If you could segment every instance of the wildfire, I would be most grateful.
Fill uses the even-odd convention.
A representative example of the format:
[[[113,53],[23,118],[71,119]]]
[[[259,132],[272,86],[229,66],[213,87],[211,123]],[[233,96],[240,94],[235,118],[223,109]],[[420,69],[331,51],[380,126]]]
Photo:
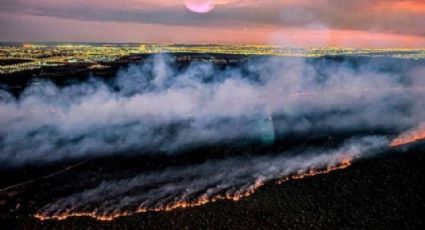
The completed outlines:
[[[421,123],[417,128],[406,132],[402,134],[398,137],[391,141],[392,142],[388,145],[391,147],[395,147],[403,145],[412,143],[418,141],[425,140],[425,123]]]
[[[205,204],[222,200],[229,200],[237,202],[243,198],[251,195],[259,188],[264,185],[265,180],[264,178],[260,178],[255,181],[255,183],[247,188],[242,189],[238,191],[224,194],[218,194],[211,196],[205,194],[192,201],[185,201],[187,200],[173,202],[166,205],[154,207],[140,207],[135,211],[131,212],[127,211],[121,211],[110,214],[111,213],[105,214],[94,211],[90,212],[70,212],[66,211],[62,213],[57,213],[52,215],[41,213],[34,214],[34,217],[42,221],[49,220],[64,220],[71,217],[90,217],[100,221],[110,221],[116,218],[131,215],[136,213],[155,212],[163,212],[192,207],[200,206]],[[319,169],[311,168],[307,170],[300,171],[293,175],[284,177],[276,182],[277,184],[281,184],[289,180],[295,180],[322,174],[325,174],[336,170],[348,168],[351,164],[352,160],[351,158],[346,158],[332,165],[327,166],[325,169]]]
[[[277,181],[277,184],[281,184],[289,180],[296,180],[314,176],[322,174],[324,174],[337,170],[339,170],[347,168],[351,165],[352,159],[344,159],[336,164],[337,165],[328,166],[327,168],[323,169],[317,169],[311,168],[306,171],[298,172],[297,174],[286,177],[283,178]]]

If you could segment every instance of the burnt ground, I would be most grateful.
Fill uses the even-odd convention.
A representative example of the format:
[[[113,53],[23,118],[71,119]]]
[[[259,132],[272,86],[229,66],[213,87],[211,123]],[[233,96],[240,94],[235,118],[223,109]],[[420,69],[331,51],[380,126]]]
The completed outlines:
[[[259,189],[256,193],[237,202],[227,201],[221,201],[194,208],[180,209],[168,212],[147,213],[126,217],[122,217],[109,222],[102,222],[84,217],[70,218],[64,221],[39,221],[32,217],[33,212],[30,208],[26,210],[24,206],[30,206],[38,203],[19,198],[11,205],[3,205],[1,212],[2,229],[418,229],[423,224],[424,218],[425,201],[423,196],[425,155],[423,148],[417,147],[406,153],[395,152],[357,161],[350,168],[299,180],[292,180],[280,185],[270,183]],[[26,187],[29,193],[38,191],[31,191],[31,187]],[[41,199],[42,195],[33,199]],[[20,207],[15,206],[20,202]]]

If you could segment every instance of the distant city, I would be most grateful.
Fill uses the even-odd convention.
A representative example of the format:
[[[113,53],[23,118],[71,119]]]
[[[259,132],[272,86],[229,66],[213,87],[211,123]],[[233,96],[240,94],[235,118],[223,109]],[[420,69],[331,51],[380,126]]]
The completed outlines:
[[[139,54],[174,53],[196,53],[203,54],[207,53],[216,54],[253,55],[285,56],[294,57],[309,57],[342,56],[387,57],[409,59],[425,59],[425,49],[365,49],[343,48],[285,48],[276,46],[254,45],[221,45],[207,44],[191,45],[169,44],[136,44],[132,43],[126,44],[73,43],[69,44],[61,44],[37,43],[33,44],[25,43],[0,43],[0,74],[10,74],[22,71],[37,69],[48,66],[60,66],[75,63],[83,63],[89,65],[89,68],[96,69],[108,68],[106,64],[114,62],[121,58]]]

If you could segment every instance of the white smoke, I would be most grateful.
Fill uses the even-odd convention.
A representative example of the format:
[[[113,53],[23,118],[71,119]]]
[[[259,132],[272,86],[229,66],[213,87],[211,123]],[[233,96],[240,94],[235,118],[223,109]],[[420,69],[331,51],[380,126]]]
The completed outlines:
[[[64,87],[59,87],[49,82],[28,87],[18,99],[5,92],[0,92],[0,161],[3,165],[16,166],[36,162],[40,163],[120,153],[130,150],[173,153],[183,148],[244,138],[260,138],[264,135],[281,138],[292,133],[307,131],[339,130],[398,129],[417,125],[424,114],[424,90],[423,72],[420,68],[395,73],[383,71],[373,65],[363,64],[356,67],[344,62],[336,64],[324,63],[315,64],[303,59],[285,60],[273,58],[249,61],[241,66],[221,69],[211,64],[193,63],[188,68],[178,68],[168,62],[169,58],[157,55],[154,61],[132,66],[119,72],[113,81],[94,79]]]

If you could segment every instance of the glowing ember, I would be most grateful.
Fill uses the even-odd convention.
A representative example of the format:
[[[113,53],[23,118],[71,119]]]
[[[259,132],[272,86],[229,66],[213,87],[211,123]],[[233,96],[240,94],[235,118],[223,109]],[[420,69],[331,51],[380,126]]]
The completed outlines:
[[[289,180],[295,180],[302,179],[306,177],[316,176],[317,175],[324,174],[337,170],[344,169],[350,166],[352,161],[352,159],[343,159],[342,161],[337,164],[332,166],[328,166],[327,168],[323,169],[316,169],[310,168],[310,169],[306,171],[300,172],[294,175],[280,179],[277,183],[277,184],[281,184]]]
[[[131,215],[136,213],[153,212],[158,212],[171,211],[176,209],[180,209],[199,206],[220,200],[229,200],[237,202],[239,200],[252,194],[265,183],[265,178],[258,178],[254,184],[246,188],[241,189],[238,191],[221,195],[217,195],[209,196],[205,194],[193,201],[178,201],[161,206],[155,207],[139,207],[135,212],[123,211],[117,212],[110,214],[105,214],[94,212],[68,212],[58,213],[51,215],[46,215],[42,213],[37,213],[34,217],[42,221],[47,220],[64,220],[71,217],[90,217],[100,221],[110,221],[116,218]],[[346,168],[350,166],[352,159],[342,159],[342,160],[332,165],[327,166],[325,169],[317,169],[311,168],[307,170],[300,171],[294,175],[284,177],[276,182],[277,184],[281,184],[289,180],[295,180],[322,174],[325,174],[337,170]]]
[[[418,127],[412,130],[410,130],[400,135],[400,136],[393,140],[391,142],[389,145],[390,147],[394,147],[412,143],[415,142],[423,140],[425,140],[425,123],[421,123]]]

